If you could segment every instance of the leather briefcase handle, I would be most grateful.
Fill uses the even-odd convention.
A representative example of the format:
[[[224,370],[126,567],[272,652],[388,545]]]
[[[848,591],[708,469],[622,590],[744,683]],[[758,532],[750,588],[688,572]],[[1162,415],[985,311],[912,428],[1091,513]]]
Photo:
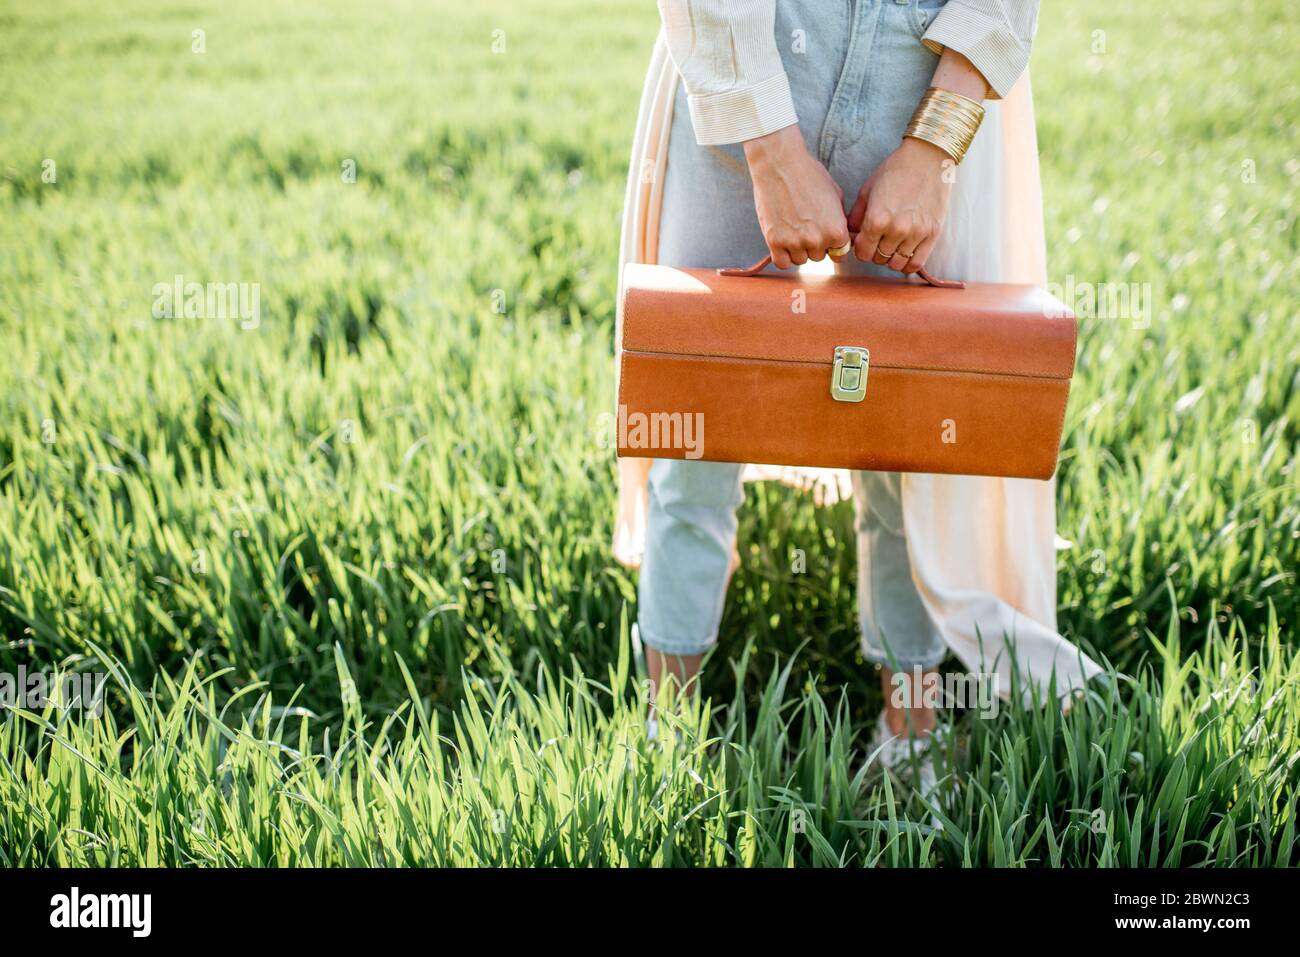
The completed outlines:
[[[770,254],[750,267],[738,268],[734,267],[717,269],[717,274],[721,276],[740,277],[748,277],[758,275],[772,263],[772,258]],[[917,270],[917,275],[928,284],[934,287],[960,289],[965,287],[965,283],[959,280],[936,279],[922,267]]]

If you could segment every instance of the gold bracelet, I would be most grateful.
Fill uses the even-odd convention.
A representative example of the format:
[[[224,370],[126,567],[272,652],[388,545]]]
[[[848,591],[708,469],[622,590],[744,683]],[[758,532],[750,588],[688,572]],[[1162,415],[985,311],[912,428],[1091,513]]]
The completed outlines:
[[[932,86],[925,93],[903,135],[931,143],[944,151],[958,164],[962,161],[984,117],[984,107],[968,97]]]

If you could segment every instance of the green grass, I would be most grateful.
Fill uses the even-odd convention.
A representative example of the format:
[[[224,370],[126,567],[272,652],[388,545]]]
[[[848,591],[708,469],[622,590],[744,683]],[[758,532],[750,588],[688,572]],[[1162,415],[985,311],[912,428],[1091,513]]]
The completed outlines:
[[[345,712],[318,742],[319,721],[300,706],[274,707],[264,688],[251,686],[227,701],[196,665],[143,693],[120,671],[113,678],[129,697],[129,718],[86,722],[24,712],[0,726],[0,749],[10,774],[0,779],[0,832],[5,835],[4,862],[73,865],[351,866],[444,865],[791,866],[898,865],[1294,866],[1300,660],[1284,652],[1272,627],[1260,661],[1246,659],[1235,636],[1211,632],[1204,650],[1180,660],[1177,631],[1170,636],[1160,675],[1104,685],[1063,719],[1052,709],[1007,709],[995,720],[972,721],[937,762],[949,785],[931,807],[854,753],[855,730],[845,699],[794,686],[790,666],[776,667],[753,702],[740,687],[715,715],[709,705],[665,714],[661,745],[644,740],[644,712],[635,702],[628,641],[602,681],[578,673],[470,681],[459,707],[447,718],[431,707],[404,668],[410,699],[380,722],[366,719],[341,653],[336,659]]]
[[[1294,864],[1300,543],[1297,84],[1290,79],[1297,14],[1282,0],[1244,4],[1229,18],[1206,0],[1152,12],[1114,0],[1044,11],[1033,62],[1053,281],[1152,283],[1152,323],[1084,319],[1059,481],[1061,629],[1122,672],[1068,717],[1009,707],[994,721],[961,718],[938,833],[921,801],[865,762],[880,691],[856,649],[850,507],[822,511],[782,488],[753,490],[740,529],[742,557],[700,709],[674,717],[682,733],[649,748],[624,624],[635,612],[635,578],[609,559],[614,461],[594,438],[611,400],[614,260],[627,152],[656,13],[643,2],[447,3],[118,5],[60,2],[35,7],[0,1],[0,475],[0,669],[113,670],[105,718],[7,713],[0,725],[0,863],[1205,864]],[[179,274],[192,281],[259,283],[262,322],[152,318],[153,286]],[[791,574],[791,549],[807,551],[807,574]],[[191,53],[192,30],[205,30],[206,53]]]

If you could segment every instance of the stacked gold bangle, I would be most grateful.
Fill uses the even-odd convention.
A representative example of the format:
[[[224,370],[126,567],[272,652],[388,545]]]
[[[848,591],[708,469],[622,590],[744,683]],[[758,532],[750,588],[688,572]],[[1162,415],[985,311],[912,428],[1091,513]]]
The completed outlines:
[[[985,111],[979,103],[967,97],[932,86],[926,92],[912,117],[904,135],[931,143],[944,151],[957,163],[961,162],[980,125]]]

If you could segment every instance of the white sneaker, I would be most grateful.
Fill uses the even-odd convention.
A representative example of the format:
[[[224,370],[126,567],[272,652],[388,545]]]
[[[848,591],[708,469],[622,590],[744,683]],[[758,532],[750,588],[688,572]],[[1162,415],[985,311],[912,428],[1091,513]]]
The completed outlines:
[[[877,758],[882,766],[900,776],[915,772],[913,783],[918,787],[923,798],[928,798],[935,788],[937,779],[930,747],[937,741],[943,740],[944,728],[939,724],[930,733],[917,737],[910,735],[895,735],[889,728],[883,711],[878,718],[877,729],[869,748],[872,757]]]

